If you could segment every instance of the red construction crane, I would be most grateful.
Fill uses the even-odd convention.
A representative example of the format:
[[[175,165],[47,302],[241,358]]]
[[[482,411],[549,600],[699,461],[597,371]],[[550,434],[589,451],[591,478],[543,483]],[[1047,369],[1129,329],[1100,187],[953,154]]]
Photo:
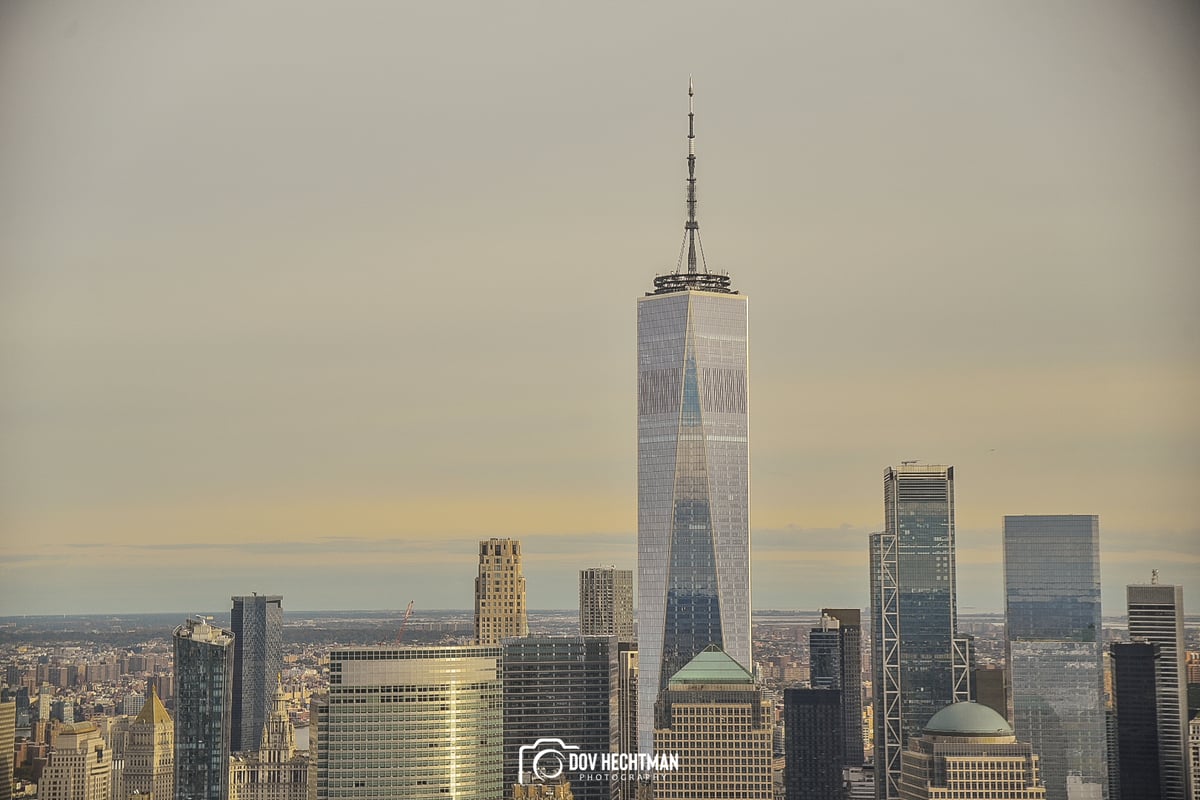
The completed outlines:
[[[414,601],[410,601],[405,612],[395,643],[400,644],[408,621],[412,614],[414,605]]]

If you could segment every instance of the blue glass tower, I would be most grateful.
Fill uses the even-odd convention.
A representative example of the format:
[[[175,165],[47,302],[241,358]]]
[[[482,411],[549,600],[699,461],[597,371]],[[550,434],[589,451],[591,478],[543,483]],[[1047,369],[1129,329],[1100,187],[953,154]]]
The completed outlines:
[[[232,597],[231,628],[234,635],[234,665],[232,695],[232,735],[231,746],[234,751],[256,751],[260,747],[262,734],[273,705],[273,691],[283,666],[282,633],[283,621],[282,596],[250,595]]]
[[[1047,800],[1068,800],[1068,774],[1073,776],[1073,793],[1090,786],[1091,795],[1106,797],[1108,779],[1102,655],[1098,516],[1090,515],[1029,515],[1004,517],[1004,553],[1006,625],[1015,732],[1022,741],[1028,741],[1041,756]]]
[[[909,738],[920,734],[931,717],[944,706],[969,699],[970,652],[968,640],[957,637],[954,493],[954,469],[950,466],[923,465],[908,461],[899,467],[888,467],[884,474],[885,530],[870,537],[873,667],[874,683],[876,796],[887,799],[899,797],[900,755]]]
[[[229,773],[232,709],[233,633],[210,625],[205,618],[190,618],[174,631],[175,671],[176,677],[175,722],[175,800],[226,800],[229,796]]]
[[[706,270],[696,218],[694,113],[689,112],[688,215],[677,271],[656,277],[653,291],[638,300],[638,541],[639,747],[645,753],[653,749],[653,713],[658,693],[675,673],[709,645],[717,645],[740,664],[750,668],[749,485],[747,361],[747,300],[731,289],[729,276]]]

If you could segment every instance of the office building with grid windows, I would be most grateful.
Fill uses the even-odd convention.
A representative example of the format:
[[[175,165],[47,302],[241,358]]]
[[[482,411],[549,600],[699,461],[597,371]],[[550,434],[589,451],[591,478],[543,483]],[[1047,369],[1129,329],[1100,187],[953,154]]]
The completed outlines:
[[[580,634],[586,636],[615,636],[621,642],[634,642],[633,589],[633,570],[622,570],[609,566],[580,570],[579,600],[580,604]]]
[[[65,723],[57,732],[53,750],[38,782],[38,797],[42,800],[112,800],[112,752],[94,722]]]
[[[476,645],[498,645],[503,638],[524,636],[528,634],[526,599],[526,584],[522,568],[521,544],[519,540],[504,538],[493,538],[479,542],[479,559],[478,574],[475,580],[475,623]]]
[[[941,707],[970,698],[970,640],[957,635],[955,544],[954,467],[907,463],[884,470],[885,531],[870,536],[873,693],[874,699],[876,794],[882,800],[897,799],[901,752],[909,737],[919,734],[929,720]]]
[[[810,684],[813,689],[829,688],[841,690],[841,701],[843,712],[842,734],[844,739],[842,763],[846,766],[863,766],[864,760],[862,710],[862,676],[861,611],[857,609],[827,609],[823,609],[819,626],[810,631]]]
[[[772,700],[741,665],[716,646],[705,649],[669,679],[667,687],[660,695],[654,714],[654,753],[678,755],[679,769],[654,775],[653,792],[654,800],[693,800],[697,798],[742,798],[746,800],[773,800],[773,753],[774,713]]]
[[[845,762],[844,738],[843,692],[836,688],[789,688],[784,690],[784,705],[783,718],[786,762],[784,784],[786,800],[831,800],[841,797],[843,786],[843,766]]]
[[[1007,648],[1015,731],[1019,739],[1028,742],[1041,757],[1047,800],[1068,800],[1068,777],[1073,778],[1070,794],[1074,797],[1108,797],[1107,736],[1105,714],[1100,592],[1099,523],[1096,515],[1024,515],[1003,517],[1003,538]]]
[[[1161,790],[1160,748],[1156,676],[1161,655],[1160,647],[1156,642],[1137,641],[1133,642],[1115,642],[1111,645],[1115,715],[1114,733],[1116,742],[1116,782],[1121,800],[1159,800],[1163,796]]]
[[[555,636],[527,636],[503,641],[504,725],[504,785],[509,788],[532,776],[519,774],[521,748],[533,745],[544,737],[557,738],[587,753],[624,752],[619,750],[619,662],[617,640],[611,637]],[[608,800],[614,796],[618,780],[615,774],[607,780],[575,781],[571,787],[575,800]]]
[[[174,800],[174,722],[152,687],[149,696],[124,735],[124,747],[121,755],[122,767],[119,773],[114,772],[114,800],[124,800],[133,796],[140,800]]]
[[[316,780],[314,786],[314,800],[447,800],[494,800],[502,796],[503,723],[502,650],[497,646],[444,646],[422,647],[382,646],[334,649],[330,654],[330,682],[328,695],[314,703]]]
[[[1155,683],[1160,765],[1161,795],[1164,800],[1192,800],[1190,773],[1186,766],[1188,711],[1186,677],[1186,650],[1184,644],[1184,611],[1182,586],[1159,584],[1156,569],[1150,584],[1127,585],[1128,630],[1131,640],[1158,644],[1159,652],[1155,665]]]
[[[898,796],[904,800],[977,800],[1000,798],[1007,800],[1043,800],[1047,792],[1040,778],[1040,759],[1028,743],[1019,742],[1008,722],[992,709],[973,702],[959,702],[939,711],[927,723],[922,734],[911,738],[902,754],[902,770]]]

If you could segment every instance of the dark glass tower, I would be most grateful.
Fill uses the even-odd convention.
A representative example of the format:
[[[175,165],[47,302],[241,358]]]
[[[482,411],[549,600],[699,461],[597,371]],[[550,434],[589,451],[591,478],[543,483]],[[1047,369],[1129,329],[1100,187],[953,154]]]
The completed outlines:
[[[1014,728],[1019,739],[1029,742],[1042,759],[1047,800],[1068,800],[1068,775],[1076,776],[1080,787],[1095,787],[1101,796],[1107,796],[1106,735],[1102,651],[1098,640],[1101,627],[1099,540],[1099,523],[1096,515],[1005,516],[1003,533],[1008,663],[1012,688]]]
[[[786,800],[842,800],[842,767],[845,760],[843,720],[843,692],[838,689],[799,689],[784,690],[784,732],[786,765],[784,780]]]
[[[861,613],[859,609],[823,609],[820,626],[810,631],[810,682],[813,689],[840,689],[843,713],[844,759],[843,764],[847,766],[861,766],[864,762],[862,711]]]
[[[1127,585],[1128,626],[1131,639],[1152,642],[1159,646],[1155,680],[1160,758],[1161,793],[1163,800],[1191,800],[1191,773],[1187,766],[1188,726],[1183,591],[1182,586],[1159,584],[1156,570],[1151,583]]]
[[[530,636],[505,639],[503,643],[504,743],[504,785],[507,792],[517,782],[521,748],[534,745],[540,738],[552,736],[587,753],[620,752],[620,706],[618,694],[618,643],[613,637],[554,636]],[[615,780],[572,781],[571,791],[577,800],[609,800],[617,786]]]
[[[226,800],[229,796],[229,776],[232,706],[233,633],[210,625],[205,618],[190,618],[174,630],[174,645],[176,686],[174,748],[175,746],[175,800]]]
[[[898,467],[889,467],[884,474],[885,531],[871,536],[870,542],[875,728],[876,795],[888,799],[899,797],[900,754],[909,737],[920,734],[932,715],[951,703],[970,699],[970,641],[957,637],[954,498],[954,467],[905,463]]]
[[[1122,800],[1161,800],[1159,723],[1156,699],[1156,673],[1161,654],[1157,643],[1143,642],[1113,643],[1112,648],[1120,796]]]
[[[709,645],[717,645],[738,663],[751,668],[747,352],[747,298],[731,290],[729,276],[706,270],[696,217],[694,114],[689,113],[688,214],[677,271],[655,277],[653,290],[637,301],[638,547],[639,749],[652,752],[654,702],[669,678]]]
[[[234,657],[231,747],[235,752],[259,750],[263,729],[270,714],[275,685],[283,666],[282,649],[282,629],[283,625],[282,596],[250,595],[232,597],[231,628],[234,635]]]

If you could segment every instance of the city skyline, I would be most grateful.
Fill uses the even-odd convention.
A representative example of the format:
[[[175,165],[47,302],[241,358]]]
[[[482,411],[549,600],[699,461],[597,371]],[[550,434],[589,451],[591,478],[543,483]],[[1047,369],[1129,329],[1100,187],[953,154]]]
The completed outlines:
[[[1122,612],[1122,587],[1154,569],[1197,593],[1200,322],[1195,317],[1200,113],[1194,12],[1103,3],[1032,9],[933,4],[918,14],[809,6],[745,12],[696,6],[680,36],[681,5],[639,11],[639,24],[575,9],[475,9],[465,30],[455,10],[365,7],[357,17],[306,5],[224,11],[61,3],[0,10],[0,96],[11,111],[0,124],[0,439],[0,614],[137,611],[149,591],[183,612],[254,587],[287,595],[293,608],[468,608],[476,541],[496,536],[523,540],[531,608],[572,608],[577,570],[602,562],[634,567],[636,510],[631,297],[673,262],[680,202],[682,82],[694,72],[705,115],[700,164],[710,266],[732,272],[754,308],[753,595],[758,609],[867,605],[865,536],[881,528],[875,475],[908,457],[957,466],[959,609],[1002,610],[1001,518],[1014,514],[1098,514],[1106,520],[1101,562],[1107,615]],[[909,423],[900,430],[877,412],[881,397]]]

